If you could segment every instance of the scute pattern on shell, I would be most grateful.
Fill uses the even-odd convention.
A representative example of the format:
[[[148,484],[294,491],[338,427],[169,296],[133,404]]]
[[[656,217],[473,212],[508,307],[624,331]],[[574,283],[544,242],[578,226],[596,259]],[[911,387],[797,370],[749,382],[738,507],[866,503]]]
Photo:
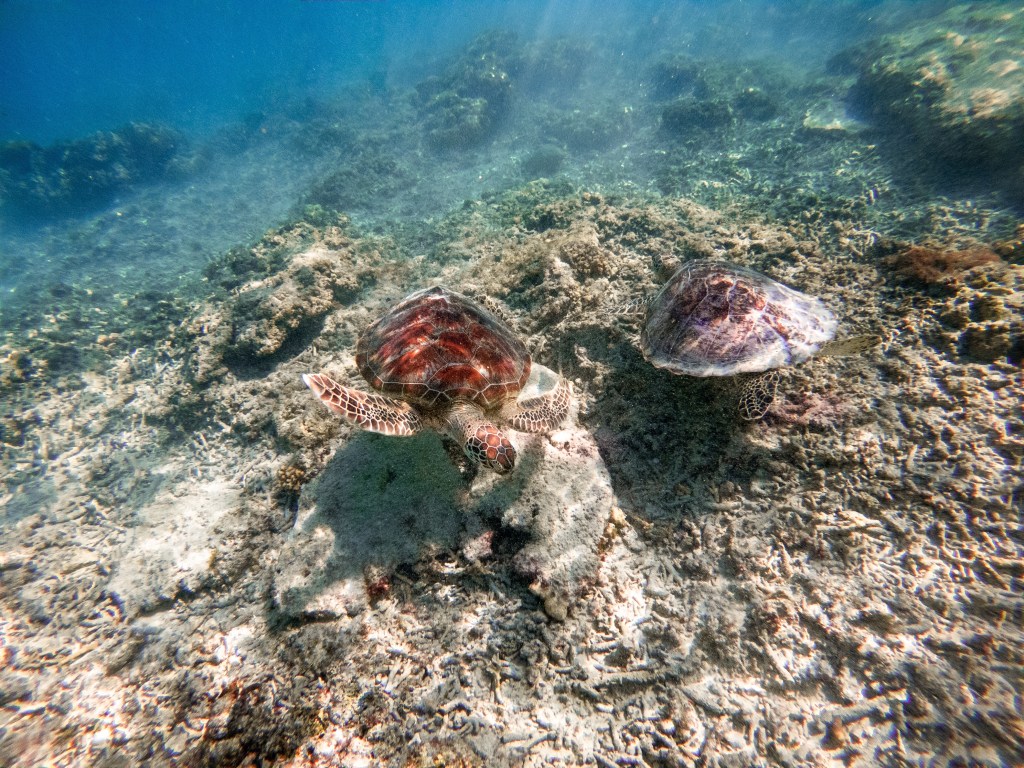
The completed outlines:
[[[838,320],[820,300],[783,285],[755,271],[726,262],[710,259],[701,259],[684,264],[665,285],[651,303],[641,335],[641,348],[645,357],[654,365],[676,373],[697,376],[719,376],[762,371],[802,362],[814,354],[835,335]]]
[[[468,298],[442,287],[432,287],[411,294],[366,329],[359,338],[356,351],[356,363],[362,375],[377,390],[427,409],[442,408],[455,401],[473,402],[485,410],[492,409],[517,396],[530,374],[531,360],[524,343],[494,315]]]

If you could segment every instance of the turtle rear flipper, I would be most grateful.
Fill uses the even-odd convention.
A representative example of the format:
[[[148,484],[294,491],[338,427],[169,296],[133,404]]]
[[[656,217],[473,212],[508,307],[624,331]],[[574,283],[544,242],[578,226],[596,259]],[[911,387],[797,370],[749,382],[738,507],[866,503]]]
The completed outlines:
[[[832,340],[822,345],[817,354],[821,356],[847,356],[861,353],[880,344],[882,340],[878,335],[867,334]]]
[[[760,420],[765,415],[775,398],[780,380],[780,376],[776,370],[769,370],[750,379],[744,387],[740,395],[739,404],[739,410],[741,418],[747,421],[753,421]]]
[[[342,386],[324,374],[302,374],[303,381],[326,406],[352,424],[365,430],[395,436],[409,436],[417,433],[423,426],[422,419],[412,406],[405,402],[381,395],[368,393]]]

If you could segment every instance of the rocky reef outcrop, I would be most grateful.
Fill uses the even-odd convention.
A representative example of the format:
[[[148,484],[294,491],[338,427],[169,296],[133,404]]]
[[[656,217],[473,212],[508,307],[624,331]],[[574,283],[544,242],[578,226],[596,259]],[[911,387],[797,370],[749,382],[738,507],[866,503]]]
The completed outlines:
[[[957,5],[931,21],[919,23],[899,33],[887,35],[841,54],[833,63],[854,73],[857,79],[849,95],[852,106],[890,132],[894,140],[915,142],[927,157],[955,170],[991,173],[1008,176],[1019,173],[1024,158],[1024,10],[1024,3]]]
[[[305,223],[284,229],[264,240],[253,249],[253,253],[300,242],[308,244],[308,248],[291,256],[285,268],[265,277],[256,277],[237,287],[231,297],[223,302],[215,302],[185,332],[192,343],[191,369],[195,382],[202,384],[222,376],[230,370],[243,377],[270,370],[279,362],[301,351],[320,331],[324,317],[335,304],[351,301],[362,288],[374,281],[372,269],[355,265],[355,246],[344,230],[345,220],[341,218],[341,226],[330,226],[320,230],[302,231],[309,227]]]
[[[503,32],[488,32],[476,38],[459,58],[440,75],[427,78],[416,87],[417,106],[424,121],[424,129],[427,142],[437,149],[458,149],[480,144],[493,135],[512,100],[514,79],[523,67],[523,58],[515,35]]]
[[[173,169],[175,159],[183,146],[183,139],[178,133],[166,127],[142,123],[131,123],[115,131],[102,131],[81,139],[59,142],[46,147],[27,141],[10,141],[0,145],[0,209],[13,208],[25,213],[50,216],[86,210],[107,203],[119,192],[136,184],[164,177]]]

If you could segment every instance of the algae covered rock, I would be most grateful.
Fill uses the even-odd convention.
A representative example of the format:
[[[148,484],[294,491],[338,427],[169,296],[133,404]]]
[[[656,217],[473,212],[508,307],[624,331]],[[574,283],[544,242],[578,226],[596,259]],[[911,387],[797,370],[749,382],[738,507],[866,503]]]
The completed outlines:
[[[334,250],[322,244],[316,244],[293,256],[285,269],[265,278],[252,280],[241,286],[231,298],[198,316],[189,331],[194,340],[190,366],[194,380],[204,383],[224,375],[228,370],[256,372],[271,368],[283,359],[298,353],[315,338],[325,317],[337,303],[349,303],[373,278],[372,268],[355,266],[352,254],[346,249]]]
[[[686,96],[701,97],[707,96],[710,92],[705,65],[688,55],[676,54],[659,59],[651,68],[649,75],[652,98],[656,101],[667,101]]]
[[[730,126],[734,121],[733,110],[727,102],[714,100],[703,100],[691,98],[681,98],[665,106],[661,115],[661,127],[665,133],[677,138],[685,138],[704,134]]]
[[[177,133],[165,127],[140,123],[132,123],[116,131],[99,132],[82,139],[60,142],[47,147],[24,141],[13,141],[0,145],[0,208],[11,207],[38,215],[51,215],[85,210],[108,202],[119,192],[135,184],[158,179],[171,172],[183,142]]]
[[[552,110],[540,118],[540,127],[543,135],[556,139],[572,151],[589,151],[604,148],[626,137],[632,124],[632,112],[613,102],[593,104],[581,102],[578,106],[568,109]]]
[[[307,205],[317,205],[327,210],[344,211],[369,208],[378,202],[388,200],[413,184],[414,180],[408,169],[389,154],[373,149],[359,154],[348,164],[331,172],[314,183],[304,200]]]
[[[744,118],[758,121],[769,120],[777,116],[782,109],[777,98],[763,89],[751,86],[738,92],[733,98],[732,104],[733,110]]]
[[[1019,65],[1024,56],[1024,3],[955,6],[934,20],[918,24],[902,33],[887,35],[842,56],[855,70],[858,79],[851,93],[853,105],[895,133],[899,139],[915,138],[927,154],[957,168],[1008,169],[1024,162],[1024,69]]]
[[[532,179],[552,177],[560,171],[566,161],[567,155],[565,151],[555,144],[545,144],[532,151],[520,161],[520,171],[525,178]]]
[[[491,104],[483,97],[465,97],[451,91],[444,91],[432,97],[426,106],[425,128],[428,140],[435,148],[458,149],[482,143],[491,133],[495,125],[495,112]]]
[[[233,332],[228,352],[233,356],[263,358],[276,355],[291,340],[307,326],[329,312],[335,301],[344,301],[351,298],[368,275],[352,269],[349,263],[327,249],[314,248],[296,256],[284,272],[267,280],[255,282],[237,295],[232,302]]]
[[[437,149],[458,149],[478,145],[492,136],[511,103],[514,78],[522,70],[523,60],[514,34],[495,31],[483,34],[474,40],[462,55],[439,76],[429,77],[417,85],[417,105],[423,120],[427,141]]]

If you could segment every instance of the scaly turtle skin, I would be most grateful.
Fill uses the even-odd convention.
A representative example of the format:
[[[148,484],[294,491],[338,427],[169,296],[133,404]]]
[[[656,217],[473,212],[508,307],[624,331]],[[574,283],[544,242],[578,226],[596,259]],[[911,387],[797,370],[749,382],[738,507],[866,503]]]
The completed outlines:
[[[779,378],[777,368],[801,363],[815,355],[842,355],[858,353],[880,342],[876,336],[861,336],[833,341],[838,324],[836,317],[819,299],[801,293],[752,270],[723,261],[702,259],[683,264],[650,303],[640,339],[641,349],[646,359],[656,366],[678,374],[697,376],[724,376],[760,372],[742,392],[739,413],[746,420],[757,420],[767,412],[776,394]]]
[[[324,374],[303,374],[303,380],[325,405],[356,426],[382,434],[406,436],[430,427],[458,441],[470,459],[502,474],[513,470],[517,451],[497,424],[507,424],[517,431],[543,432],[557,427],[568,413],[571,396],[569,385],[560,376],[552,390],[520,402],[516,400],[531,374],[531,358],[523,342],[493,314],[466,297],[443,287],[432,287],[411,294],[363,331],[357,343],[355,363],[375,394],[339,385]]]

